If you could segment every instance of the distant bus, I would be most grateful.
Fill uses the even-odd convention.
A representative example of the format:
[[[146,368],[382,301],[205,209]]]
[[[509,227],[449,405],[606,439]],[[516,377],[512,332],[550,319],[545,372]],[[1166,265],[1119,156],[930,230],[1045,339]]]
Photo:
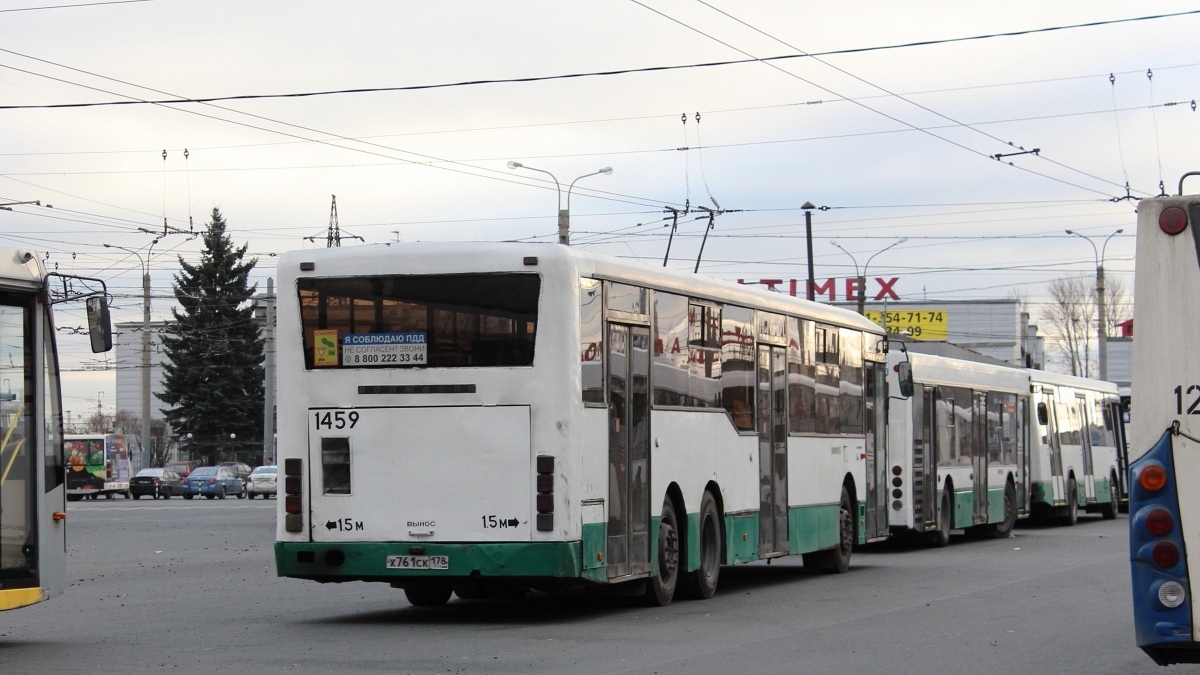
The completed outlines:
[[[1118,387],[1115,383],[1036,370],[1029,370],[1033,395],[1033,451],[1031,455],[1031,509],[1034,517],[1057,518],[1065,525],[1076,525],[1079,509],[1100,514],[1107,519],[1115,519],[1121,504],[1121,485],[1120,472],[1123,467],[1124,424]]]
[[[1200,617],[1190,580],[1200,577],[1200,351],[1197,347],[1200,326],[1200,195],[1183,196],[1183,179],[1178,196],[1144,199],[1138,203],[1137,247],[1135,257],[1135,327],[1132,388],[1138,399],[1131,412],[1129,503],[1129,533],[1136,643],[1160,665],[1200,662]]]
[[[411,244],[291,252],[279,259],[279,455],[283,473],[275,554],[279,575],[324,582],[375,581],[402,588],[413,605],[438,605],[450,599],[565,587],[616,587],[663,606],[680,591],[703,599],[716,591],[721,566],[800,553],[806,567],[845,572],[854,546],[888,536],[883,330],[856,313],[775,293],[629,262],[559,245],[481,244]]]
[[[893,346],[888,355],[892,392],[901,391],[899,364],[908,363],[913,390],[910,396],[891,396],[889,403],[888,448],[891,487],[889,521],[893,533],[927,533],[939,547],[948,544],[951,529],[963,528],[1004,537],[1011,532],[1017,519],[1029,515],[1029,422],[1030,374],[1026,369],[902,351]]]
[[[0,376],[5,386],[0,401],[0,610],[10,610],[35,604],[61,594],[65,586],[66,526],[62,416],[59,369],[49,289],[52,280],[65,286],[63,275],[47,274],[34,253],[0,247]],[[86,300],[93,350],[104,351],[112,347],[106,300],[101,291]],[[68,300],[86,296],[74,293]]]
[[[95,499],[102,495],[109,500],[118,494],[130,499],[130,480],[132,473],[126,436],[122,434],[85,434],[81,435],[66,435],[64,444],[67,460],[66,476],[67,498],[70,502],[86,498]]]

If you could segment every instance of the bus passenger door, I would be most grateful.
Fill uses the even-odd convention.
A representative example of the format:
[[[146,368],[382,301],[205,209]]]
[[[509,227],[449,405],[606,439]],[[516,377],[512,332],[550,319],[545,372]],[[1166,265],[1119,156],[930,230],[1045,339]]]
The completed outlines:
[[[913,445],[912,488],[914,499],[914,528],[920,531],[936,526],[938,505],[937,501],[938,479],[936,469],[936,450],[933,439],[934,388],[916,384],[912,400],[913,408]]]
[[[1094,502],[1096,498],[1095,487],[1095,476],[1091,428],[1091,412],[1084,395],[1078,394],[1076,398],[1076,405],[1079,412],[1079,420],[1081,425],[1080,434],[1080,440],[1084,477],[1084,488],[1087,501]]]
[[[1045,408],[1045,422],[1046,438],[1044,443],[1049,449],[1049,454],[1052,483],[1052,502],[1057,503],[1065,500],[1065,491],[1060,441],[1057,430],[1055,397],[1053,389],[1043,388],[1039,396],[1039,408]]]
[[[785,352],[782,348],[760,345],[758,349],[757,408],[757,426],[759,439],[760,517],[759,552],[760,558],[790,552],[788,534],[787,448],[787,370]]]
[[[649,449],[650,394],[648,377],[650,365],[650,333],[647,327],[610,324],[608,337],[609,417],[609,507],[606,554],[608,577],[619,577],[650,572]]]
[[[1018,514],[1027,515],[1030,509],[1030,446],[1028,416],[1028,399],[1021,397],[1017,399],[1016,430],[1018,477],[1016,484],[1018,509]]]
[[[881,363],[867,361],[865,377],[866,388],[865,405],[865,414],[867,453],[866,471],[867,491],[866,536],[869,541],[885,537],[888,533],[887,435],[885,387],[886,367]]]
[[[972,419],[972,453],[971,457],[973,474],[973,523],[978,524],[988,523],[988,439],[987,435],[988,427],[986,398],[987,394],[983,391],[974,391],[974,409]]]

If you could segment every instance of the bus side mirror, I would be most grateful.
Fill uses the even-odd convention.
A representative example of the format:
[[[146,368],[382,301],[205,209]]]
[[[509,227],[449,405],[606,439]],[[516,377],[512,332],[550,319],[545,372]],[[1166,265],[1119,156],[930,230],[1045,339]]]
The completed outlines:
[[[109,310],[106,300],[103,296],[94,296],[86,299],[86,312],[88,321],[91,346],[93,353],[106,352],[112,350],[112,331]]]
[[[1037,405],[1037,416],[1039,424],[1045,426],[1048,422],[1048,412],[1046,404],[1040,401]]]
[[[900,393],[903,398],[910,398],[913,394],[914,389],[911,368],[911,363],[907,361],[903,361],[896,364],[896,369]]]

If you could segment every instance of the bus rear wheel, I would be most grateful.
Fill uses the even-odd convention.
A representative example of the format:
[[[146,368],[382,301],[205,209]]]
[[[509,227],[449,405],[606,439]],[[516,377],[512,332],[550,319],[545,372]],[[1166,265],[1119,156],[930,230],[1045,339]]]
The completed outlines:
[[[661,520],[658,528],[657,551],[657,561],[652,567],[650,582],[646,590],[645,601],[652,606],[667,606],[673,599],[679,575],[680,546],[678,525],[673,503],[668,496],[663,503]]]
[[[948,546],[950,539],[950,535],[953,519],[951,490],[948,484],[946,488],[943,492],[941,503],[937,516],[938,527],[934,534],[934,545],[939,548]]]
[[[1005,538],[1009,536],[1014,528],[1017,516],[1017,506],[1016,491],[1013,483],[1007,483],[1004,494],[1004,520],[1000,523],[993,525],[992,534],[995,538]]]
[[[1115,474],[1110,476],[1110,501],[1102,507],[1101,512],[1102,518],[1106,520],[1111,520],[1116,519],[1120,507],[1119,503],[1118,486]]]
[[[1063,524],[1067,526],[1075,526],[1078,521],[1078,509],[1077,486],[1073,477],[1068,481],[1066,511],[1063,520]]]
[[[824,573],[843,573],[848,571],[857,532],[854,512],[848,489],[843,486],[840,500],[838,516],[838,545],[834,548],[803,554],[802,559],[805,567],[814,567]]]
[[[721,565],[722,535],[719,512],[711,492],[705,491],[701,502],[698,532],[700,553],[698,569],[680,579],[683,583],[682,589],[689,598],[709,599],[716,593]]]

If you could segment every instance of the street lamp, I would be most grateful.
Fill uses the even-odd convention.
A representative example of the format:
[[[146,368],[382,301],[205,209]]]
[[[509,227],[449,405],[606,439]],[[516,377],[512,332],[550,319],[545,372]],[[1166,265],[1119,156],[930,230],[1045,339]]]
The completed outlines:
[[[1104,271],[1103,264],[1105,251],[1110,239],[1123,232],[1123,227],[1106,236],[1099,250],[1090,237],[1072,230],[1066,230],[1067,234],[1082,238],[1090,244],[1093,249],[1096,267],[1096,291],[1098,311],[1097,336],[1099,347],[1100,380],[1107,380],[1107,325]]]
[[[896,241],[871,255],[864,264],[860,276],[858,265],[855,256],[841,246],[836,240],[831,242],[831,244],[846,253],[851,259],[855,266],[857,282],[857,309],[860,314],[864,314],[866,277],[867,271],[872,260],[881,253],[907,241],[907,236]]]
[[[103,243],[104,247],[120,249],[136,256],[143,269],[143,311],[141,373],[141,446],[144,453],[150,446],[151,433],[150,416],[150,392],[151,384],[150,361],[150,330],[151,300],[149,265],[153,247],[162,237],[155,237],[147,248],[147,252],[144,258],[139,251],[122,246]]]
[[[576,178],[570,183],[567,191],[566,208],[563,208],[562,191],[558,180],[551,172],[528,166],[516,161],[509,161],[507,165],[509,169],[524,169],[549,175],[554,182],[558,193],[558,242],[565,245],[569,245],[569,205],[571,192],[575,183],[580,179],[600,174],[609,175],[613,172],[612,167],[604,167],[594,172],[582,175]]]

